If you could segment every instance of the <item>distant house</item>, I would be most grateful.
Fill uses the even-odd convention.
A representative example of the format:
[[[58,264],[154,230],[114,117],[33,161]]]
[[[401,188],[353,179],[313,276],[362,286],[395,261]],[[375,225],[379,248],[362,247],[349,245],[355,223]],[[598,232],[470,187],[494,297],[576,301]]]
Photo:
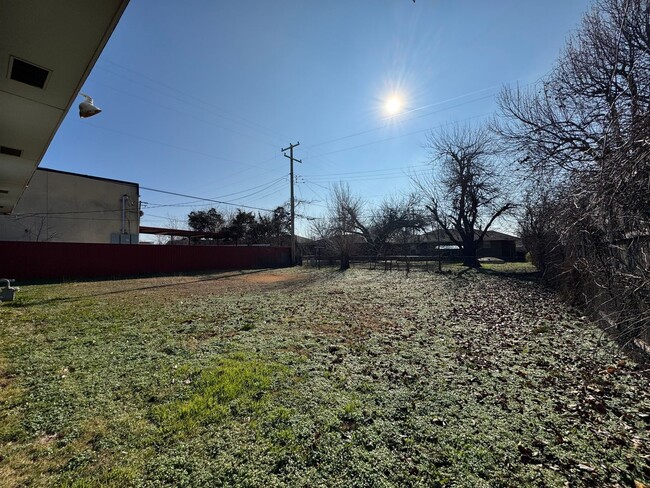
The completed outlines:
[[[384,246],[381,255],[397,257],[407,255],[412,257],[421,256],[441,257],[449,258],[460,257],[461,251],[443,230],[439,230],[418,234],[406,235],[392,239]],[[521,246],[521,240],[514,236],[495,231],[488,231],[478,252],[478,257],[494,257],[505,260],[511,260],[523,259],[523,252]],[[325,239],[320,239],[303,245],[305,255],[315,256],[319,255],[325,258],[337,258],[337,245]],[[345,236],[347,245],[350,255],[356,258],[368,257],[370,251],[368,245],[362,236],[355,234]]]
[[[139,198],[139,184],[66,172],[42,168],[38,168],[11,215],[0,215],[0,241],[38,241],[94,243],[138,243],[138,234],[140,217]]]
[[[343,249],[351,255],[360,256],[367,254],[367,245],[366,241],[362,236],[355,234],[349,234],[345,235],[328,238],[311,239],[299,236],[296,238],[299,249],[303,255],[319,255],[323,257],[338,259]]]
[[[460,255],[460,250],[443,230],[437,230],[413,236],[408,238],[405,243],[408,249],[408,253],[414,255],[429,255],[433,256],[440,255],[451,257]],[[518,258],[517,252],[519,241],[517,237],[496,231],[489,230],[486,234],[484,238],[482,247],[477,251],[478,257],[493,257],[508,260],[514,260]],[[453,234],[456,238],[457,233],[453,230]],[[395,243],[398,247],[401,243],[397,242]]]

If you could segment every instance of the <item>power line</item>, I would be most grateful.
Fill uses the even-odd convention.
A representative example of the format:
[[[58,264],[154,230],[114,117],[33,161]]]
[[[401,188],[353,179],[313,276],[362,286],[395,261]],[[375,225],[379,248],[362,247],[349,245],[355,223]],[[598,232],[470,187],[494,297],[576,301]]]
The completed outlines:
[[[278,185],[278,184],[286,181],[287,174],[277,179],[245,190],[228,194],[211,197],[210,198],[218,199],[236,195],[241,195],[237,198],[248,199],[256,195],[259,195],[258,197],[253,200],[254,201],[276,193],[280,191],[280,189],[275,189],[268,193],[263,193]],[[259,196],[260,192],[265,194]]]
[[[188,198],[210,202],[219,204],[232,206],[242,208],[252,209],[267,212],[273,212],[273,210],[271,209],[257,207],[231,202],[222,201],[214,199],[206,198],[173,192],[151,188],[149,187],[140,186],[140,189],[159,193],[172,195],[177,196],[184,198]]]
[[[233,159],[217,156],[170,144],[131,133],[91,123],[86,123],[83,125],[93,127],[124,135],[130,137],[146,141],[152,143],[180,150],[189,153],[236,164],[242,164],[251,165],[243,161],[233,160]]]
[[[262,195],[260,195],[256,197],[251,200],[253,202],[261,200],[285,191],[285,189],[283,188],[278,188]]]
[[[410,178],[414,176],[420,176],[428,174],[428,172],[419,172],[411,175],[406,173],[393,175],[379,176],[370,177],[354,178],[345,178],[344,181],[347,182],[358,182],[379,181],[384,180],[397,179]],[[335,182],[340,181],[343,179],[338,179],[334,179],[326,180],[321,180],[322,183]],[[312,181],[311,183],[316,183]]]
[[[105,213],[116,212],[120,212],[123,210],[121,209],[108,209],[96,210],[74,211],[47,212],[41,212],[19,213],[12,213],[11,216],[15,217],[17,220],[21,218],[26,218],[38,216],[64,215],[83,214]]]
[[[371,181],[395,178],[399,178],[422,175],[429,174],[429,171],[425,170],[415,171],[409,173],[402,171],[396,171],[389,173],[374,175],[362,175],[342,177],[343,176],[336,176],[329,178],[323,178],[313,179],[306,177],[302,177],[314,184],[321,183],[325,183],[339,181],[343,180],[348,181]]]
[[[322,177],[351,176],[349,175],[361,175],[383,173],[395,173],[393,172],[409,169],[413,169],[429,167],[430,166],[429,162],[417,165],[413,165],[402,168],[390,168],[370,170],[354,171],[348,172],[332,173],[316,174],[310,175],[306,178],[314,179],[318,179]]]
[[[250,196],[251,196],[266,190],[271,187],[280,182],[285,180],[287,175],[286,174],[272,181],[263,183],[247,189],[227,194],[220,195],[212,197],[211,198],[219,199],[241,194],[245,193],[254,192],[247,196]],[[240,198],[248,198],[244,196]],[[259,191],[253,191],[257,189]]]
[[[263,171],[257,173],[257,177],[268,173],[280,171],[278,168],[260,166],[266,163],[278,158],[280,156],[274,155],[260,162],[253,165],[249,163],[249,167],[243,170],[228,174],[218,179],[221,182],[250,171],[253,169],[262,169]],[[212,182],[216,180],[209,180],[201,185],[195,187],[200,188],[207,186],[212,186]],[[229,187],[233,187],[230,183]]]
[[[226,178],[235,176],[243,173],[252,169],[264,169],[266,173],[278,171],[274,168],[267,168],[260,165],[263,164],[276,158],[278,156],[273,156],[264,160],[257,164],[249,163],[244,161],[236,160],[197,151],[179,146],[177,146],[153,139],[148,138],[123,131],[91,123],[84,124],[84,125],[101,129],[138,139],[168,147],[182,151],[199,155],[205,157],[232,163],[234,164],[250,166],[249,168],[226,176]],[[222,181],[225,178],[221,178]]]
[[[136,99],[140,101],[144,101],[150,104],[156,105],[166,110],[177,113],[196,120],[204,124],[208,124],[245,137],[254,139],[260,143],[274,147],[277,147],[277,144],[269,142],[258,137],[251,136],[250,134],[236,130],[231,127],[213,122],[213,121],[198,117],[193,113],[185,112],[162,104],[154,100],[123,90],[118,89],[110,85],[95,81],[95,84],[105,87],[117,92]],[[204,108],[201,112],[207,112]],[[207,113],[215,113],[209,111]]]
[[[141,201],[142,206],[143,204],[143,209],[153,209],[169,207],[179,208],[184,207],[189,207],[196,206],[202,202],[199,200],[191,200],[193,201],[175,203],[173,204],[166,204],[156,203]]]
[[[252,192],[247,193],[244,195],[238,197],[238,198],[247,199],[253,196],[266,192],[272,188],[278,186],[279,183],[284,183],[286,180],[286,175],[282,177],[269,184],[264,186],[264,187]],[[276,193],[274,192],[280,191],[276,188],[271,194]],[[256,198],[263,198],[263,196],[259,196]],[[217,198],[223,198],[223,196]],[[242,192],[237,192],[240,193]]]
[[[490,94],[485,96],[437,110],[399,121],[402,122],[407,122],[432,115],[456,108],[479,101],[494,97],[494,94]],[[380,130],[385,128],[385,126],[381,126],[339,137],[308,146],[308,148],[312,148],[333,143],[342,140],[355,137]],[[439,102],[439,104],[446,103],[446,102]],[[455,97],[457,98],[463,98],[462,97]],[[418,109],[416,109],[411,111],[412,112]],[[431,105],[437,105],[436,103]]]
[[[115,62],[105,57],[100,59],[117,67],[135,74],[147,80],[151,83],[161,86],[168,90],[172,91],[189,98],[199,103],[201,108],[205,108],[206,105],[226,114],[232,120],[239,124],[253,126],[257,127],[277,137],[286,138],[287,136],[254,121],[245,118],[229,111],[210,102],[166,84],[132,69]],[[151,89],[151,87],[148,87],[137,81],[120,74],[112,72],[114,74]],[[154,88],[152,88],[166,96],[169,96],[183,102],[184,100],[172,96]],[[100,68],[110,72],[105,66]],[[222,117],[227,119],[224,115],[216,114]]]
[[[421,133],[428,132],[447,126],[460,122],[468,121],[473,119],[486,117],[492,115],[492,112],[470,117],[456,121],[450,122],[429,128],[419,130],[407,133],[380,139],[357,145],[323,153],[311,157],[321,157],[327,155],[338,153],[363,147],[376,144],[383,142]]]
[[[389,117],[388,120],[392,120],[400,117],[400,122],[407,122],[439,113],[473,103],[491,98],[496,94],[493,93],[464,102],[447,107],[408,118],[403,118],[404,115],[457,100],[500,87],[503,85],[491,85],[493,86],[483,88],[469,92],[444,100],[412,109]],[[312,148],[365,134],[384,129],[386,126],[378,126],[373,128],[342,136],[310,145],[304,148],[308,150]],[[523,86],[531,86],[536,83],[529,83]],[[512,80],[504,84],[507,84],[518,80]]]
[[[206,200],[194,200],[196,201],[170,204],[146,204],[146,202],[143,202],[144,205],[143,210],[155,209],[164,208],[198,208],[207,207],[211,204],[206,202]],[[272,191],[259,196],[251,200],[253,202],[260,200],[283,191],[283,187]],[[207,202],[211,202],[209,199]]]
[[[320,193],[312,188],[311,184],[313,184],[317,186],[326,190],[330,189],[326,187],[317,183],[311,182],[306,181],[308,180],[302,179],[304,180],[300,183],[304,183],[306,187],[310,190],[323,201],[326,200]]]
[[[284,176],[277,179],[242,191],[216,197],[212,198],[221,198],[238,194],[250,192],[252,190],[257,190],[245,195],[243,195],[239,198],[250,198],[250,197],[260,193],[266,192],[271,188],[284,181],[286,177]],[[162,208],[182,208],[202,206],[206,206],[206,204],[200,205],[206,199],[195,199],[188,202],[182,202],[166,204],[157,204],[149,202],[140,202],[144,205],[143,210]],[[276,193],[281,190],[277,189],[269,193],[261,196],[257,199],[266,197]]]

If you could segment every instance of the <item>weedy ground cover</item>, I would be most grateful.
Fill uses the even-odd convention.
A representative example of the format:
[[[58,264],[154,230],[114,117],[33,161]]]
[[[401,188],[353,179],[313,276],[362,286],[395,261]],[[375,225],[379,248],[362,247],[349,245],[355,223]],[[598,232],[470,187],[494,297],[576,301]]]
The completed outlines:
[[[650,395],[647,371],[629,359],[595,327],[541,288],[528,267],[496,266],[479,272],[450,267],[447,273],[315,270],[298,268],[271,271],[30,286],[22,287],[17,301],[0,306],[0,486],[636,486],[650,482]]]

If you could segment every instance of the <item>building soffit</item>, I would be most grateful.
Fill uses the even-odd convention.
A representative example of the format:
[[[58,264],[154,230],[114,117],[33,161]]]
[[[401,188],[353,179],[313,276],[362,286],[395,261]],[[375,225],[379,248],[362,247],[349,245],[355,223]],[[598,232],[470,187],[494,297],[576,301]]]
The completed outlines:
[[[61,2],[34,0],[0,0],[0,213],[11,213],[42,159],[49,145],[68,111],[74,106],[79,92],[116,26],[127,5],[129,0],[68,0]]]

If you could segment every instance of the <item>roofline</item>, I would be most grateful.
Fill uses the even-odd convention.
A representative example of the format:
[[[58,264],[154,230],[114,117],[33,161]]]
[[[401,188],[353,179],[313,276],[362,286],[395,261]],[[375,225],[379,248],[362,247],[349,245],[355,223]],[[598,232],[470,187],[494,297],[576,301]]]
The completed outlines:
[[[453,242],[443,229],[439,230],[429,231],[422,234],[416,234],[408,238],[406,242],[412,244],[435,243],[453,243]],[[515,242],[521,239],[519,237],[510,235],[499,231],[489,230],[482,241],[487,242],[502,241]],[[475,230],[475,236],[479,235],[481,231]],[[454,234],[457,234],[457,230],[453,229],[450,231]],[[391,239],[389,242],[397,242]],[[401,239],[400,242],[404,242]]]
[[[71,172],[65,171],[49,168],[41,167],[39,166],[36,171],[42,171],[67,175],[80,177],[107,182],[123,184],[127,185],[134,186],[139,189],[139,183],[120,180],[108,178],[89,175]]]

